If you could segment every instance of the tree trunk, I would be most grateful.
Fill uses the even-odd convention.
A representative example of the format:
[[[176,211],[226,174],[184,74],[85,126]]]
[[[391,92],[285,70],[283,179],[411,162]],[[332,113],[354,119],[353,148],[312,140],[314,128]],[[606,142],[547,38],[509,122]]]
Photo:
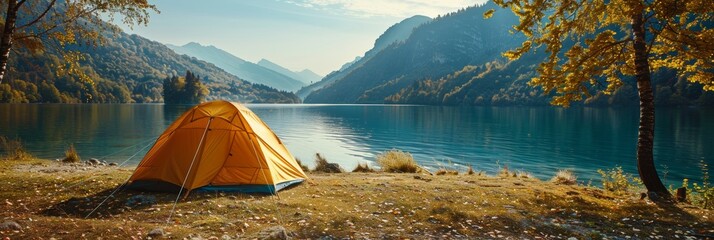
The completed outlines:
[[[14,34],[17,14],[17,0],[8,0],[7,7],[7,12],[4,26],[2,36],[0,40],[0,85],[2,82],[6,74],[7,70],[7,65],[9,58],[10,51],[12,44],[12,35]]]
[[[644,19],[641,11],[632,14],[632,27],[634,34],[634,41],[635,67],[637,86],[640,102],[640,112],[639,127],[637,147],[637,164],[639,175],[648,192],[653,192],[664,198],[669,198],[670,194],[659,178],[654,162],[653,153],[655,118],[654,96],[651,84],[651,80],[645,36]]]

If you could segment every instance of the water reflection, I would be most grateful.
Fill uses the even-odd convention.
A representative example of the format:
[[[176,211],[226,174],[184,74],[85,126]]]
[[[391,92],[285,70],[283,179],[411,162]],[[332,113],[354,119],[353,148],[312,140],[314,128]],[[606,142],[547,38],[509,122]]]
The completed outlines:
[[[309,165],[313,165],[313,155],[318,152],[347,169],[351,169],[359,162],[372,162],[376,153],[395,148],[411,152],[419,162],[432,168],[455,165],[464,167],[470,165],[479,170],[495,172],[498,166],[508,165],[511,169],[528,171],[541,178],[549,178],[556,169],[569,168],[575,170],[581,180],[598,179],[595,170],[621,165],[627,172],[636,173],[634,158],[637,133],[638,109],[596,108],[512,107],[453,107],[366,105],[261,105],[247,105],[266,122],[281,138],[294,155]],[[0,104],[0,135],[20,137],[32,153],[42,158],[60,158],[69,143],[73,143],[84,158],[108,156],[109,161],[121,162],[154,140],[177,117],[192,106],[186,105],[68,105]],[[707,109],[658,109],[655,148],[656,161],[661,170],[663,165],[667,166],[667,180],[676,185],[684,177],[697,179],[701,175],[697,163],[703,159],[712,165],[714,153],[712,144],[714,111]],[[143,155],[142,151],[131,163],[136,164]]]

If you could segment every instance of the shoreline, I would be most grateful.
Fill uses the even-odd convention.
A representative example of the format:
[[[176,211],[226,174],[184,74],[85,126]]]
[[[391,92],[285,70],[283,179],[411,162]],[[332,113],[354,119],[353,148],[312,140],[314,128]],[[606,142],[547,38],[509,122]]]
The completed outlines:
[[[119,191],[86,220],[85,215],[103,200],[132,173],[133,168],[127,167],[73,165],[38,159],[26,161],[0,160],[0,179],[7,184],[0,186],[1,220],[19,223],[20,229],[0,230],[0,236],[16,239],[53,237],[57,239],[98,238],[120,239],[131,238],[146,238],[152,230],[161,229],[164,233],[163,238],[180,239],[195,237],[227,239],[260,238],[280,227],[288,234],[297,239],[328,237],[364,239],[380,238],[445,239],[479,238],[518,239],[524,238],[559,239],[618,238],[693,239],[714,235],[714,211],[706,210],[687,204],[661,206],[647,200],[640,200],[635,193],[616,195],[597,188],[578,185],[562,185],[530,178],[505,176],[467,175],[442,175],[382,173],[308,173],[310,179],[304,183],[278,193],[279,197],[228,193],[193,193],[186,199],[178,202],[170,224],[166,224],[175,194]]]

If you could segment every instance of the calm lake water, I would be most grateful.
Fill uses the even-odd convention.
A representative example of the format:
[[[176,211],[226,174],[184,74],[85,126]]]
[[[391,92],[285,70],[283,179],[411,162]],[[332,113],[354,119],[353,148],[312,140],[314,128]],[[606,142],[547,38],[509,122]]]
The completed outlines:
[[[375,105],[258,105],[247,105],[272,128],[295,156],[311,166],[315,153],[322,153],[329,161],[338,163],[350,171],[358,162],[373,164],[376,154],[389,149],[398,149],[410,152],[418,162],[433,169],[441,167],[464,169],[471,164],[475,169],[493,173],[501,166],[507,165],[510,169],[527,171],[542,179],[550,178],[557,169],[573,169],[583,183],[593,179],[593,184],[600,184],[596,170],[621,166],[630,173],[636,173],[635,158],[638,112],[637,108],[576,108],[564,109],[552,107],[454,107]],[[83,158],[97,157],[108,161],[136,165],[159,134],[190,106],[158,105],[75,105],[53,104],[0,104],[0,135],[20,138],[32,154],[44,158],[60,158],[69,144],[73,143]],[[680,185],[682,178],[700,179],[700,160],[714,165],[714,109],[658,109],[655,148],[656,165],[669,184]]]

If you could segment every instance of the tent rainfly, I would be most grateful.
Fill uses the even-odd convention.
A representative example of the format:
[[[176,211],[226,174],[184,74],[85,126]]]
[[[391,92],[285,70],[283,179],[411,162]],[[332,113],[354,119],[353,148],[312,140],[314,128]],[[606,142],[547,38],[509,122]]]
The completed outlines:
[[[288,186],[302,182],[307,178],[296,160],[278,138],[260,118],[247,108],[237,103],[222,101],[213,101],[200,104],[187,111],[167,128],[144,157],[129,180],[128,187],[132,189],[176,192],[183,191],[187,193],[193,190],[209,190],[252,193],[274,193]]]

